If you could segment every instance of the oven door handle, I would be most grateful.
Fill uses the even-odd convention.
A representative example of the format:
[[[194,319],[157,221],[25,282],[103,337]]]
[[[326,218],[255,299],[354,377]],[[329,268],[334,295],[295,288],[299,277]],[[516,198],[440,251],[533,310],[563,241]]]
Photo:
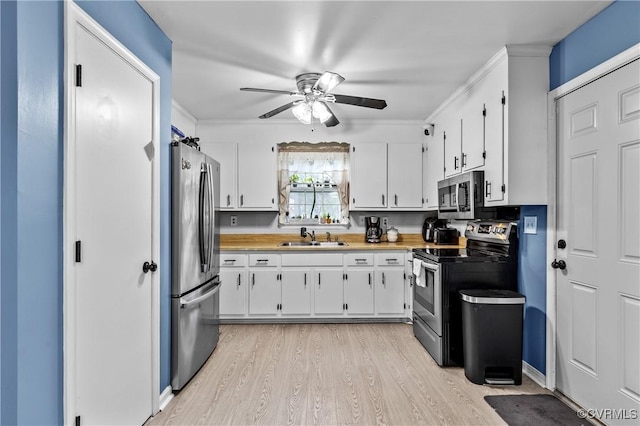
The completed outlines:
[[[428,269],[435,272],[438,271],[440,265],[429,263],[422,261],[422,267],[426,269]]]

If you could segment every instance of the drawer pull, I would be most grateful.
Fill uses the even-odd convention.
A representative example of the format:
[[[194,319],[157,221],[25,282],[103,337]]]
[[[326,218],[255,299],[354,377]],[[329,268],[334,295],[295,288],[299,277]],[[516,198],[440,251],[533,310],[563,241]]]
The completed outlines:
[[[236,261],[236,259],[225,259],[224,262],[225,264],[230,263],[235,263]]]
[[[367,259],[357,258],[359,259],[355,259],[355,262],[358,264],[365,264],[367,263]]]

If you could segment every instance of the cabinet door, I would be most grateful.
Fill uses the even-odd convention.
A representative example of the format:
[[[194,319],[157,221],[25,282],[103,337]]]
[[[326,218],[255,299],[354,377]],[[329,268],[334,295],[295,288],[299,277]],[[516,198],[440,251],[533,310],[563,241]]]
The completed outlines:
[[[375,290],[376,314],[382,314],[403,315],[405,310],[405,276],[404,267],[398,268],[379,268],[376,275]]]
[[[387,147],[388,158],[387,162],[388,168],[388,205],[392,208],[421,208],[423,205],[422,193],[423,165],[423,148],[422,144],[399,144],[389,143]]]
[[[461,165],[462,171],[466,171],[480,167],[484,165],[485,137],[485,127],[484,104],[482,94],[476,84],[470,91],[462,109],[462,131],[461,136],[462,144]]]
[[[324,268],[321,270],[313,270],[314,280],[314,314],[343,314],[343,272],[342,268]]]
[[[306,269],[296,269],[282,268],[282,294],[281,311],[283,315],[307,315],[311,313],[311,304],[312,272]]]
[[[254,315],[276,315],[278,312],[278,306],[281,300],[281,291],[279,278],[279,273],[277,269],[273,268],[268,270],[254,269],[249,269],[249,276],[250,281],[249,286],[249,314]]]
[[[221,209],[232,209],[237,207],[237,195],[236,191],[237,185],[237,143],[232,143],[201,144],[202,151],[214,158],[220,163],[220,205]]]
[[[444,179],[444,131],[438,122],[434,129],[434,135],[425,136],[426,146],[423,187],[424,189],[425,207],[429,209],[435,209],[439,206],[437,182]]]
[[[221,282],[219,303],[220,305],[220,315],[224,317],[227,316],[245,316],[247,313],[247,274],[245,270],[241,268],[220,269]]]
[[[344,301],[346,305],[347,314],[352,315],[367,315],[374,314],[374,268],[362,268],[354,267],[347,270],[346,275],[346,279],[344,283]]]
[[[351,205],[352,209],[381,208],[387,206],[387,148],[386,144],[376,143],[371,144],[352,144],[352,151],[350,156],[351,168],[350,187]]]
[[[461,121],[459,117],[456,113],[452,114],[449,111],[449,115],[444,122],[444,150],[445,172],[445,177],[449,177],[461,173],[461,152],[462,148],[461,131]]]
[[[277,206],[276,202],[277,198],[277,171],[275,147],[269,144],[250,142],[240,142],[238,146],[238,208],[244,209],[276,210]]]

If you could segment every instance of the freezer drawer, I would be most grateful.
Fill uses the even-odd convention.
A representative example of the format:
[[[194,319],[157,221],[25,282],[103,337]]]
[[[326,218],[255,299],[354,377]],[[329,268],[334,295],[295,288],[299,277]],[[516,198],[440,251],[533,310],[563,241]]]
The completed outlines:
[[[220,283],[217,278],[185,296],[172,298],[172,390],[180,390],[195,374],[207,360],[217,345],[219,330],[219,295]]]

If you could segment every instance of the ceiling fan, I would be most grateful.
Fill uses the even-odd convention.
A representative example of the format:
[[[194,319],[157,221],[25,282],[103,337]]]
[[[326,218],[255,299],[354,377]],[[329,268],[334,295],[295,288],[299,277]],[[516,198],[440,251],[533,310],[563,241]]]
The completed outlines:
[[[377,109],[384,109],[387,105],[384,100],[335,94],[330,93],[335,87],[345,80],[340,74],[326,71],[322,74],[318,73],[304,73],[296,76],[297,92],[246,87],[239,90],[268,93],[285,94],[302,98],[288,103],[279,107],[260,116],[261,119],[269,118],[291,108],[294,115],[299,121],[305,124],[310,124],[315,117],[327,127],[335,126],[340,123],[327,104],[332,103],[338,103]]]

